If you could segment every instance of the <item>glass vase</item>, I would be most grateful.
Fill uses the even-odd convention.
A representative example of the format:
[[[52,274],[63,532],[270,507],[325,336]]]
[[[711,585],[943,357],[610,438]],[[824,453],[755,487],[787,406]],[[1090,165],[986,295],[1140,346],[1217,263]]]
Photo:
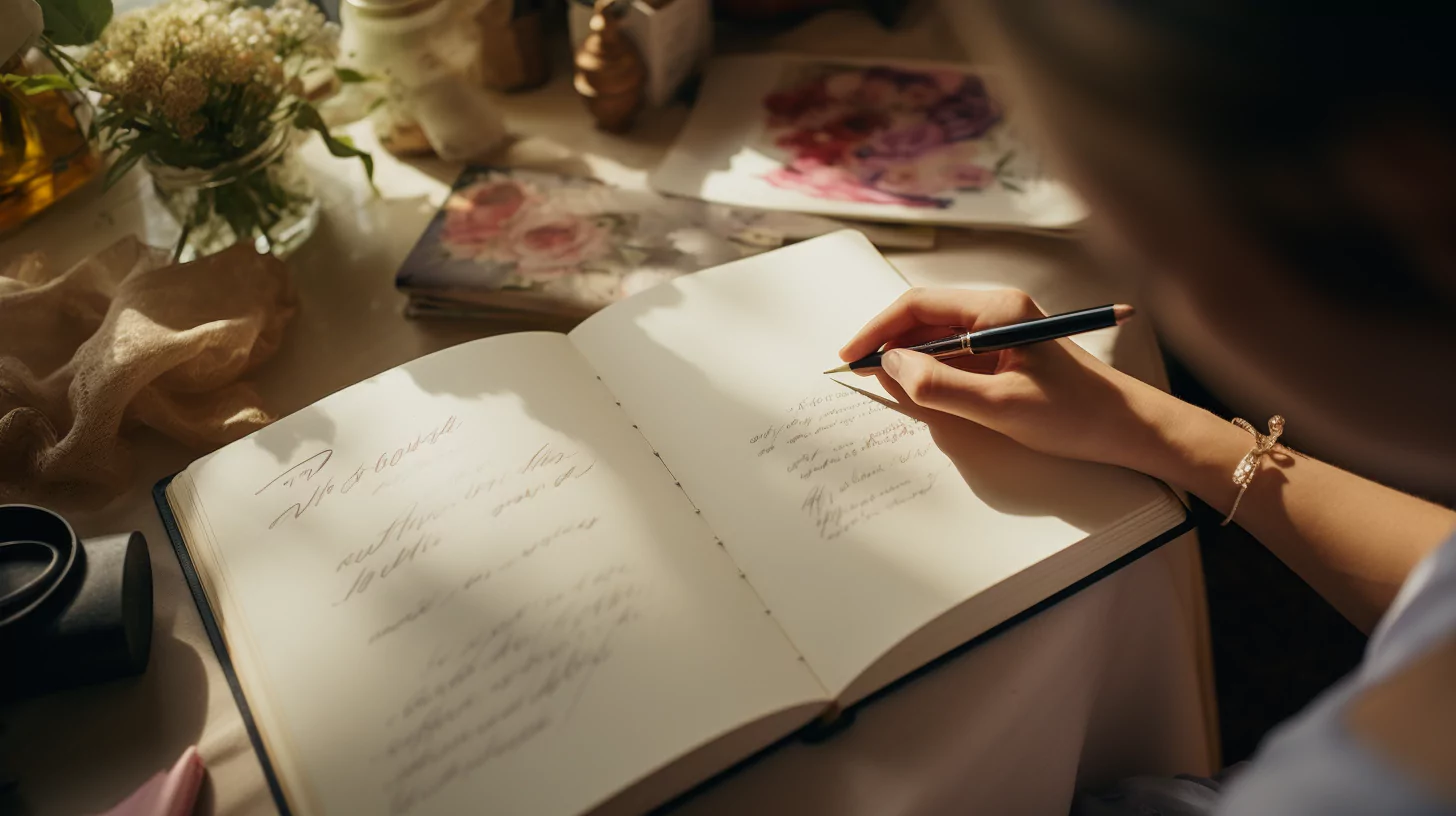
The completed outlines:
[[[159,200],[182,228],[176,255],[183,262],[223,250],[237,242],[251,239],[258,251],[285,258],[311,235],[318,223],[319,205],[306,167],[298,153],[300,134],[292,127],[280,127],[260,146],[242,157],[208,168],[169,166],[149,158],[144,162]]]

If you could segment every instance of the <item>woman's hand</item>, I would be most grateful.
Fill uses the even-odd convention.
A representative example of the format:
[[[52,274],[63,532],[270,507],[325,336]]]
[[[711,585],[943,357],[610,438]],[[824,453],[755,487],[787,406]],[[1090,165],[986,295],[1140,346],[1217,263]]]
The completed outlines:
[[[1192,418],[1185,410],[1215,418],[1106,365],[1068,339],[943,361],[902,349],[884,355],[881,381],[893,392],[896,388],[917,405],[962,417],[1004,434],[1031,448],[1055,455],[1124,466],[1160,475],[1169,427]],[[845,361],[857,359],[884,346],[893,349],[959,333],[994,327],[1045,316],[1026,294],[1012,290],[913,289],[868,323],[839,353]]]
[[[1222,512],[1229,512],[1239,492],[1230,479],[1234,467],[1253,445],[1252,437],[1235,426],[1103,364],[1065,338],[985,355],[974,355],[943,362],[904,349],[885,355],[881,382],[898,399],[969,419],[1045,453],[1130,467],[1195,494]],[[1387,608],[1412,567],[1450,535],[1456,514],[1305,457],[1271,456],[1262,459],[1260,475],[1239,505],[1237,520],[1354,622],[1368,632]],[[906,346],[963,331],[994,327],[1043,315],[1026,295],[1016,291],[912,290],[867,324],[839,353],[844,360],[857,359],[883,346]]]

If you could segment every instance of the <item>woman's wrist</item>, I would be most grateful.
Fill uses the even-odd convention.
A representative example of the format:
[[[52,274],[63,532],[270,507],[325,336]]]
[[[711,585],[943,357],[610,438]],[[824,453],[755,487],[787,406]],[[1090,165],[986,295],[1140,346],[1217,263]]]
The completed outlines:
[[[1145,473],[1167,483],[1172,487],[1193,493],[1214,506],[1222,506],[1232,501],[1236,489],[1230,480],[1233,468],[1254,443],[1248,434],[1230,423],[1205,410],[1192,405],[1154,387],[1139,383],[1141,387],[1127,394],[1128,404],[1139,428],[1132,443],[1124,447],[1120,465]]]
[[[1177,488],[1192,493],[1216,508],[1227,510],[1238,490],[1231,478],[1235,466],[1254,444],[1254,440],[1244,431],[1213,414],[1162,392],[1157,392],[1163,399],[1148,407],[1149,423],[1156,443],[1149,446],[1140,470]]]

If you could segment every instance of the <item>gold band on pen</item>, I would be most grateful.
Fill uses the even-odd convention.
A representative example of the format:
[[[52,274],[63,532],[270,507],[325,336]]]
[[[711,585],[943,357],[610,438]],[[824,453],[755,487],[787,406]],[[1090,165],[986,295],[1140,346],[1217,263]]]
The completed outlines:
[[[944,359],[957,357],[975,353],[972,347],[972,336],[970,332],[960,335],[960,347],[947,349],[929,355],[935,359]]]

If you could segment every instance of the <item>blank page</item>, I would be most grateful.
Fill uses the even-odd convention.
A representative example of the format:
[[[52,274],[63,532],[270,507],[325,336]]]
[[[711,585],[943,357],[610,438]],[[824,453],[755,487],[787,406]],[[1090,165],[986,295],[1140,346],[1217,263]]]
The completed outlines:
[[[668,465],[826,687],[837,696],[886,652],[950,610],[1153,502],[1168,501],[1161,485],[1130,472],[1042,456],[966,422],[939,423],[944,432],[819,373],[838,362],[834,353],[862,325],[906,290],[907,284],[861,235],[845,231],[676,280],[598,313],[570,335]],[[961,642],[1044,598],[1028,594],[997,619],[967,624]],[[850,374],[846,382],[862,387],[875,381]],[[954,463],[940,448],[958,451]]]

